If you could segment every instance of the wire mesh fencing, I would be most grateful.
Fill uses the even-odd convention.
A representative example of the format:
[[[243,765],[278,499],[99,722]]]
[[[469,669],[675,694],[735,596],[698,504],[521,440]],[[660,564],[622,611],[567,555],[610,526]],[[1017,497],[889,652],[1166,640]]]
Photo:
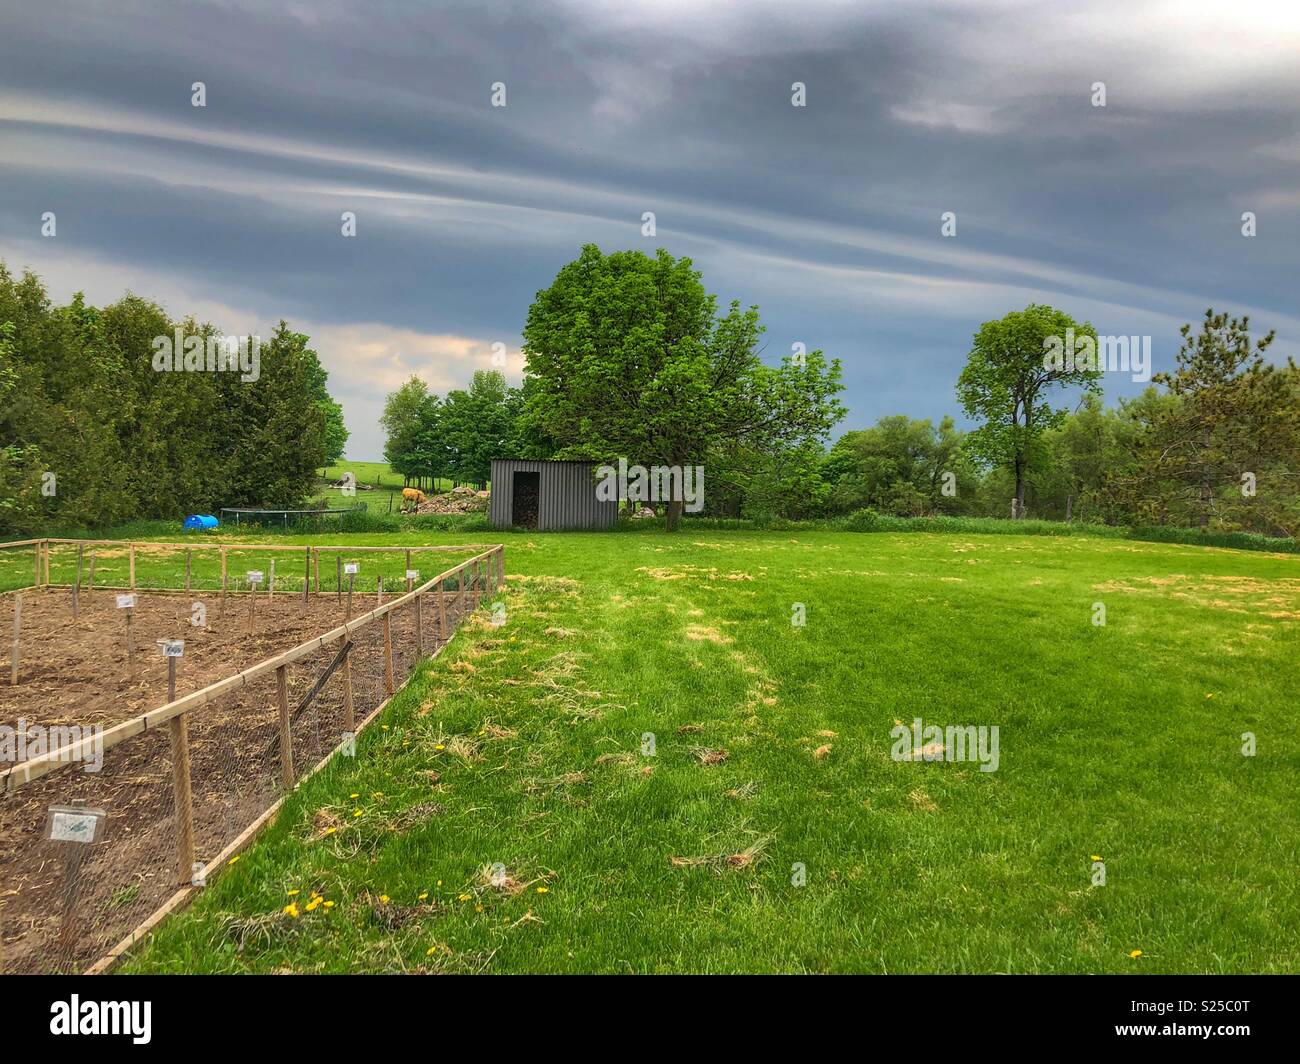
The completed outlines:
[[[429,655],[445,644],[503,571],[500,548],[492,548],[407,592],[406,574],[380,573],[366,596],[358,595],[355,572],[340,580],[345,562],[325,566],[318,586],[319,553],[297,552],[298,587],[263,591],[257,582],[234,587],[228,551],[224,597],[216,565],[199,566],[178,551],[158,555],[149,579],[174,580],[180,587],[140,590],[136,598],[136,659],[126,655],[123,613],[110,596],[88,590],[88,551],[52,543],[27,554],[34,575],[49,560],[51,581],[26,591],[41,665],[0,698],[0,972],[82,972],[116,953],[165,906],[179,903],[231,859],[293,786],[340,748]],[[78,614],[72,615],[67,589],[55,581],[80,561],[82,576]],[[121,671],[120,687],[108,697],[88,697],[102,667]],[[84,633],[59,659],[41,639],[49,632]],[[159,707],[133,716],[119,712],[125,690]],[[191,638],[180,658],[167,661],[164,635],[178,631]],[[64,684],[71,690],[53,712],[43,682]],[[183,628],[197,602],[209,613],[205,629]],[[110,546],[107,557],[130,578],[131,552],[118,556]],[[20,716],[38,706],[46,724],[34,724]],[[144,576],[143,553],[136,549],[136,588]]]

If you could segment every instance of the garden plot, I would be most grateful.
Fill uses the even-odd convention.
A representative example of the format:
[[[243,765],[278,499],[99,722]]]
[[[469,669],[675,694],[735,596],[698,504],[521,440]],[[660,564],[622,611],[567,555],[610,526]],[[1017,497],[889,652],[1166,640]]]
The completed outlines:
[[[0,771],[23,765],[71,742],[90,738],[86,760],[65,764],[24,785],[0,778],[0,970],[17,972],[83,970],[111,948],[233,842],[300,777],[327,756],[405,680],[423,652],[430,655],[449,638],[474,598],[463,599],[449,587],[447,593],[429,592],[355,631],[344,668],[338,639],[284,665],[283,677],[267,670],[185,713],[192,806],[193,863],[182,868],[170,722],[161,722],[117,745],[97,746],[94,737],[168,703],[168,664],[159,641],[184,639],[174,692],[179,699],[300,646],[345,623],[347,595],[240,593],[136,591],[133,608],[119,608],[117,592],[81,593],[74,617],[69,589],[39,588],[22,591],[19,684],[0,686]],[[79,868],[68,865],[70,847],[48,839],[51,806],[78,806],[105,812],[103,842],[85,848]],[[353,599],[354,618],[381,601],[374,592]],[[289,768],[282,743],[284,705],[288,705]],[[195,601],[206,605],[205,624],[192,625]],[[11,619],[18,595],[0,598]]]

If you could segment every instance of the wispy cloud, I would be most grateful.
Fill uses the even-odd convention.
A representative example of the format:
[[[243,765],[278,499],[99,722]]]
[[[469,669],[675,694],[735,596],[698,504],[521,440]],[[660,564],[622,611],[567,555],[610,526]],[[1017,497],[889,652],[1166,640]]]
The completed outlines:
[[[130,289],[237,331],[267,330],[282,316],[313,336],[344,404],[357,458],[379,455],[382,395],[414,372],[440,391],[465,384],[500,342],[518,379],[520,332],[532,297],[585,242],[691,254],[712,291],[761,306],[774,356],[796,339],[844,359],[854,426],[899,409],[932,415],[954,408],[952,383],[978,322],[1034,299],[1055,303],[1111,332],[1150,332],[1171,350],[1177,325],[1213,302],[1280,330],[1279,355],[1292,353],[1300,331],[1292,294],[1300,247],[1300,180],[1295,169],[1300,90],[1300,7],[1161,1],[1119,9],[1104,0],[870,3],[618,3],[578,0],[523,6],[488,1],[448,12],[419,3],[364,4],[350,0],[291,5],[196,0],[150,9],[76,1],[7,17],[0,45],[0,258],[41,271],[61,299],[79,288],[101,303]],[[58,238],[38,237],[44,210],[59,214]],[[1258,212],[1259,236],[1240,236],[1241,211]],[[358,237],[340,236],[341,211],[358,213]],[[192,82],[207,83],[208,107],[190,107]],[[939,236],[941,212],[956,212],[957,237]],[[493,81],[507,83],[508,107],[490,107]],[[792,82],[806,84],[808,107],[790,106]],[[1107,107],[1090,105],[1093,82],[1107,83]],[[641,235],[643,212],[656,213],[658,234]]]

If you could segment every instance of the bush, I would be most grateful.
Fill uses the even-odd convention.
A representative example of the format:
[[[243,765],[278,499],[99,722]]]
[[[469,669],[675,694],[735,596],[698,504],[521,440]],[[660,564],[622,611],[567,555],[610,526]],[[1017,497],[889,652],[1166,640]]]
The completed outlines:
[[[882,515],[872,507],[863,507],[844,517],[842,526],[845,530],[859,532],[869,532],[881,530],[883,524]]]
[[[1273,538],[1254,533],[1204,531],[1199,529],[1162,526],[1139,526],[1130,530],[1130,537],[1137,540],[1246,550],[1291,553],[1300,553],[1300,544],[1293,538]]]
[[[429,531],[463,532],[468,531],[485,531],[491,529],[488,513],[480,511],[455,514],[434,514],[413,516],[406,519],[405,528]]]

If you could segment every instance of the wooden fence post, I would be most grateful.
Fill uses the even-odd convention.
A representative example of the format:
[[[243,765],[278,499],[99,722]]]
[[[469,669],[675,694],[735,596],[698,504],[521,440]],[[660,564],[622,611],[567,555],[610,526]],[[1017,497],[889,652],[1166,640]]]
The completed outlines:
[[[353,690],[352,675],[350,663],[351,659],[351,650],[345,655],[342,667],[343,671],[344,695],[344,716],[345,732],[355,733],[355,714]],[[346,637],[351,645],[350,637]]]
[[[41,584],[42,562],[42,546],[40,541],[37,541],[33,547],[34,553],[34,564],[33,587],[38,588]]]
[[[72,612],[75,619],[79,615],[79,597],[83,566],[84,544],[78,544],[78,555],[76,572],[74,582],[72,586]]]
[[[194,836],[190,760],[189,756],[187,714],[181,713],[169,720],[173,776],[174,801],[178,850],[178,885],[191,885],[193,879],[194,849]]]
[[[46,539],[44,545],[44,585],[48,587],[50,583],[51,551],[51,547],[48,539]]]
[[[129,589],[134,590],[136,586],[135,557],[135,542],[129,543]]]
[[[273,557],[269,562],[268,585],[268,602],[272,600],[274,590],[275,578],[275,560]]]
[[[22,596],[21,592],[16,592],[14,596],[14,608],[13,631],[11,654],[11,685],[17,685],[18,680],[20,656]]]
[[[391,610],[382,615],[382,623],[384,642],[384,675],[385,693],[387,697],[392,697],[395,688],[394,679],[393,656],[391,632]]]
[[[280,750],[281,754],[282,781],[286,790],[291,789],[294,783],[294,772],[290,715],[287,686],[287,665],[281,665],[276,669],[279,711]]]
[[[422,594],[417,594],[414,599],[415,613],[415,626],[418,658],[423,658],[425,654],[424,640],[422,618]]]

